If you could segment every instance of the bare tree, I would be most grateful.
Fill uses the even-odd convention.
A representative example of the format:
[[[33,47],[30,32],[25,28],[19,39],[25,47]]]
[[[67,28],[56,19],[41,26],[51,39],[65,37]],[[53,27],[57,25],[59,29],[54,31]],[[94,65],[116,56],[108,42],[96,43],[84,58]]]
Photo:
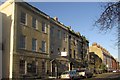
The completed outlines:
[[[103,31],[104,30],[105,31],[111,29],[115,26],[118,26],[118,24],[120,20],[119,18],[120,14],[119,9],[120,11],[119,7],[120,9],[120,1],[118,2],[112,3],[108,3],[105,7],[105,9],[98,20],[95,22],[95,25],[99,27],[99,29]]]
[[[118,42],[117,40],[118,46],[118,57],[120,62],[120,1],[116,2],[109,3],[105,6],[105,10],[103,12],[100,16],[100,17],[95,23],[96,26],[102,31],[106,31],[110,30],[114,27],[115,27],[119,30],[117,31],[118,35],[118,39],[117,37]]]

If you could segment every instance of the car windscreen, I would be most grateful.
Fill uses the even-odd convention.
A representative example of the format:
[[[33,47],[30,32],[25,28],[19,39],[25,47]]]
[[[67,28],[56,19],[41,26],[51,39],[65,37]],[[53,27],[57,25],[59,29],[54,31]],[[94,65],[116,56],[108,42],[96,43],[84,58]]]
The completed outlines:
[[[86,70],[77,70],[77,72],[84,72]]]
[[[64,72],[61,74],[68,74],[70,72]]]

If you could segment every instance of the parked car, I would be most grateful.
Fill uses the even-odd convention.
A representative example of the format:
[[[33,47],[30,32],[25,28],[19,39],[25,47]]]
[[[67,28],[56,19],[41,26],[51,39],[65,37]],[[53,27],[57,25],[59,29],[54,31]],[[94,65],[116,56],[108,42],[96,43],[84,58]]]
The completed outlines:
[[[76,71],[77,70],[69,70],[71,71],[66,71],[61,74],[61,79],[78,79],[79,77]]]
[[[118,70],[113,70],[114,73],[118,72],[116,71]]]
[[[77,70],[78,75],[85,78],[89,78],[93,76],[93,74],[90,70],[86,69],[79,69],[81,70]]]
[[[101,69],[95,69],[95,73],[98,74],[102,74],[103,72],[103,70]]]
[[[111,72],[116,73],[120,72],[120,70],[114,70]]]

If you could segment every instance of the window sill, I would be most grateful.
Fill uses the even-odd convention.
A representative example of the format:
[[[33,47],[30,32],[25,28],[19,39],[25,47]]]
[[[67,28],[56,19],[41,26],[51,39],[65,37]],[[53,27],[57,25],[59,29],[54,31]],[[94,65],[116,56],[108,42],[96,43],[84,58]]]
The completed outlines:
[[[21,23],[19,24],[26,27],[28,27],[27,24]]]
[[[33,30],[40,32],[38,28],[33,28],[32,26]]]
[[[27,74],[23,73],[18,73],[22,76],[25,76]]]
[[[43,52],[39,51],[40,52],[36,51],[32,51],[33,53],[44,54],[48,55],[47,52]]]
[[[37,53],[37,51],[35,50],[33,50],[31,51]]]
[[[42,51],[39,53],[47,54],[47,52],[42,52]]]
[[[17,48],[21,50],[26,50],[26,48]]]
[[[67,40],[65,40],[63,41],[67,43]]]
[[[48,53],[46,52],[38,51],[28,50],[25,48],[18,48],[18,50],[21,50],[33,53],[34,55],[34,53],[37,54],[44,54],[48,55]]]
[[[47,32],[44,32],[42,31],[43,34],[47,34]]]

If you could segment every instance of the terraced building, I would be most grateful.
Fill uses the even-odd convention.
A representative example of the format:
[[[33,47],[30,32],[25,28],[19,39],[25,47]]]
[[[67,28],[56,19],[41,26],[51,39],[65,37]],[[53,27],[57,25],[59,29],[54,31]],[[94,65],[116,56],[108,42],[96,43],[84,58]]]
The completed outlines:
[[[0,12],[2,15],[2,22],[3,32],[2,43],[3,47],[2,52],[3,50],[2,61],[3,61],[2,66],[3,67],[2,72],[2,78],[23,78],[27,77],[32,78],[38,77],[36,78],[43,78],[49,76],[54,76],[56,77],[60,75],[60,73],[66,70],[69,70],[82,67],[86,67],[84,60],[84,59],[87,60],[88,49],[89,45],[89,41],[83,36],[81,36],[79,32],[77,33],[70,29],[72,28],[66,26],[60,22],[59,21],[57,17],[53,18],[31,5],[25,2],[15,2],[14,0],[11,0],[7,1],[1,5],[0,6]]]

